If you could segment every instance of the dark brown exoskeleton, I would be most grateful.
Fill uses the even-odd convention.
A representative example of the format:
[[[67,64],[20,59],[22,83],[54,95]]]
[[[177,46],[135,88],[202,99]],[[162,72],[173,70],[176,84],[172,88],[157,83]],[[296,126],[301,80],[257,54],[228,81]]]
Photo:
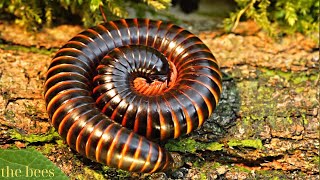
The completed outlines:
[[[221,75],[217,61],[209,50],[199,38],[187,31],[170,23],[145,19],[123,19],[121,20],[107,22],[88,29],[77,35],[73,38],[57,52],[49,67],[45,84],[45,99],[50,120],[59,133],[66,141],[70,147],[86,157],[109,166],[135,172],[149,172],[164,171],[171,168],[173,159],[170,154],[153,141],[175,138],[188,133],[202,125],[204,121],[211,115],[218,102],[221,91]]]

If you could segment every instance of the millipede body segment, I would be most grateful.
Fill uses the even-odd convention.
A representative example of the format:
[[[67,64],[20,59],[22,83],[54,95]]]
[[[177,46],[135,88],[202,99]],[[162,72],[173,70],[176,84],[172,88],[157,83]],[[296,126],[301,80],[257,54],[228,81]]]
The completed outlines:
[[[187,31],[170,23],[145,19],[122,19],[120,20],[107,22],[88,29],[77,35],[64,45],[56,54],[52,60],[48,70],[45,85],[45,98],[47,109],[51,122],[70,147],[86,157],[109,166],[135,172],[149,172],[163,171],[172,168],[173,160],[170,154],[154,142],[178,137],[188,133],[201,126],[206,119],[211,115],[218,102],[221,91],[221,74],[217,61],[210,51],[199,38]]]

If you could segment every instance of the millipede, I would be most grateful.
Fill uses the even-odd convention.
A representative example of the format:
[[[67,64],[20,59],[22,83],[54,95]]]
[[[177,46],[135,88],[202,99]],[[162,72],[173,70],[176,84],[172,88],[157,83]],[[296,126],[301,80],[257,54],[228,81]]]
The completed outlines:
[[[147,19],[121,19],[100,24],[83,31],[71,39],[56,53],[49,66],[44,87],[44,95],[47,110],[51,123],[70,147],[85,157],[108,166],[134,172],[150,173],[160,171],[165,171],[173,168],[173,159],[170,153],[156,143],[187,134],[200,127],[213,112],[219,100],[222,89],[221,74],[217,60],[206,45],[197,37],[188,31],[172,23]]]

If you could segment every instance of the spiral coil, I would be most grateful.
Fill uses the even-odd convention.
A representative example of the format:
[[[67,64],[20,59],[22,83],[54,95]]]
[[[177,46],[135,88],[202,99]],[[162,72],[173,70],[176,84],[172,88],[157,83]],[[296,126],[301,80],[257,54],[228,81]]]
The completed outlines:
[[[50,120],[59,133],[66,141],[70,147],[86,157],[109,166],[135,172],[149,172],[163,171],[172,168],[173,159],[169,153],[154,142],[179,137],[201,126],[206,119],[211,115],[217,104],[222,90],[221,83],[221,74],[218,63],[210,51],[199,38],[187,31],[170,23],[145,19],[122,19],[117,21],[111,21],[88,29],[77,35],[64,45],[56,54],[49,67],[45,84],[45,99]]]

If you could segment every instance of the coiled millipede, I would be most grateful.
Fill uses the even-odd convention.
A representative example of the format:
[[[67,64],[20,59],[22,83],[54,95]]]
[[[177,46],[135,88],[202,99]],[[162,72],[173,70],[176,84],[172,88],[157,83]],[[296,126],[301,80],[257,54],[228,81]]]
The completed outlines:
[[[45,99],[50,120],[53,125],[71,148],[90,159],[114,167],[134,172],[150,172],[163,171],[172,168],[173,160],[170,154],[154,142],[178,137],[200,127],[207,118],[211,115],[217,104],[222,90],[221,83],[221,74],[217,61],[210,51],[199,38],[187,31],[170,23],[145,19],[122,19],[104,23],[88,29],[77,35],[64,45],[56,54],[52,60],[48,70],[45,85]]]

